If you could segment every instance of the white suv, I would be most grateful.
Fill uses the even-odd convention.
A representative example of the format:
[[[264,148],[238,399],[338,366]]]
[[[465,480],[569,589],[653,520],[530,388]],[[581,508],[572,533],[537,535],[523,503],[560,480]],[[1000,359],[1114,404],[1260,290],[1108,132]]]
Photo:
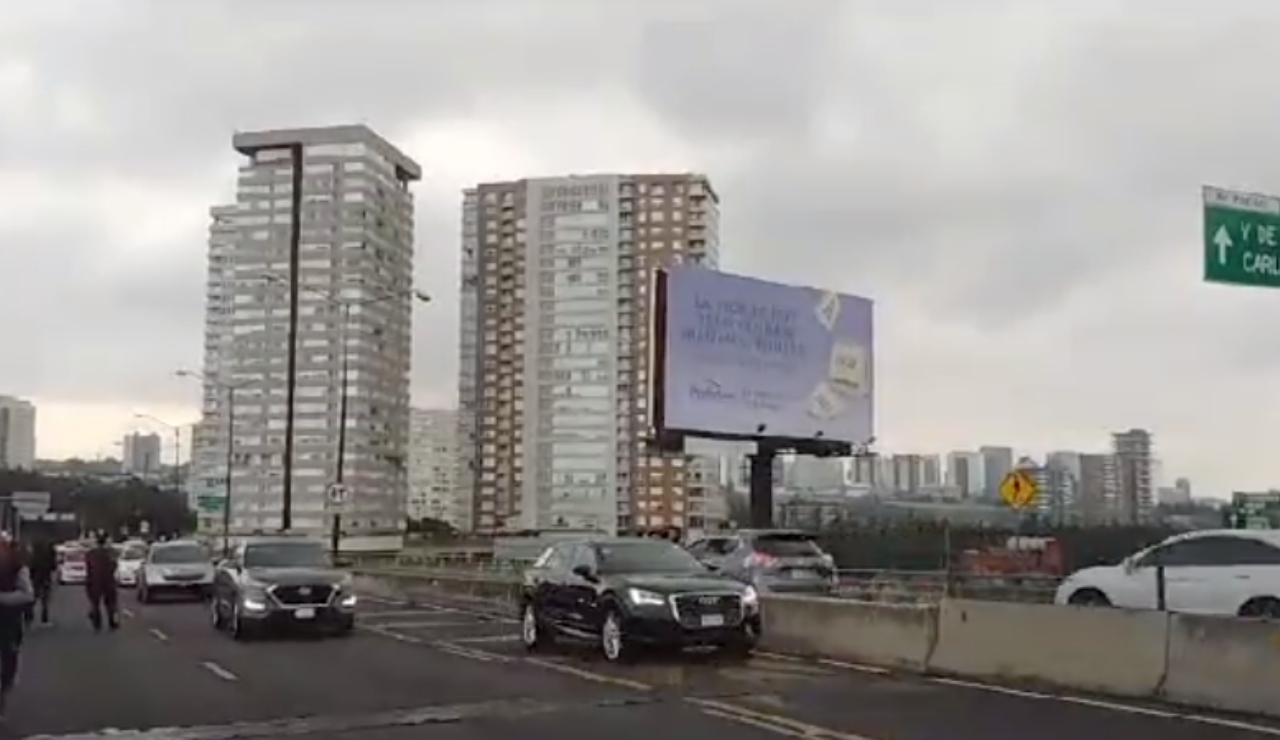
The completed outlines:
[[[1074,573],[1062,582],[1055,597],[1055,603],[1085,606],[1108,606],[1137,609],[1158,609],[1158,566],[1163,566],[1165,577],[1165,607],[1171,611],[1215,615],[1280,618],[1280,531],[1260,530],[1204,530],[1177,535],[1128,557],[1120,565],[1089,568]]]

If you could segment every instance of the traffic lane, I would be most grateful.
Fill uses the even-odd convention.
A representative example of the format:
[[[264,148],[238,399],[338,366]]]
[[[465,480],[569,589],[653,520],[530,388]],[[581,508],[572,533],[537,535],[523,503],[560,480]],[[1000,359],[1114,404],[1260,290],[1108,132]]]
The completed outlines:
[[[68,585],[54,592],[51,626],[35,625],[26,636],[18,680],[8,711],[9,730],[19,735],[77,732],[107,727],[130,729],[190,723],[228,722],[245,716],[243,696],[207,671],[149,634],[144,626],[125,618],[117,632],[93,633],[87,618],[87,603],[82,589]]]
[[[808,739],[871,740],[798,723],[757,717],[730,710],[702,708],[675,697],[655,697],[622,701],[587,701],[566,696],[558,701],[514,699],[459,705],[434,705],[385,712],[350,715],[319,715],[225,725],[161,728],[130,734],[130,740],[231,740],[279,737],[302,737],[317,740],[409,740],[430,733],[432,737],[459,740],[520,740],[532,736],[558,737],[567,740],[593,740],[602,734],[622,740],[648,740],[656,734],[675,740],[699,740],[713,733],[732,733],[743,740],[771,740],[779,736]],[[79,734],[31,736],[28,740],[98,740],[119,736],[115,731]]]
[[[651,655],[629,666],[604,662],[593,645],[562,640],[554,649],[530,656],[519,641],[518,626],[505,619],[478,620],[472,627],[457,627],[456,617],[456,606],[426,606],[379,612],[371,621],[383,629],[423,643],[462,648],[480,657],[494,656],[604,683],[698,699],[726,698],[751,711],[781,712],[783,716],[839,731],[863,735],[925,740],[977,737],[993,740],[1034,732],[1047,737],[1075,738],[1082,732],[1133,733],[1172,738],[1205,738],[1231,740],[1237,737],[1280,736],[1275,723],[1211,713],[1192,713],[1157,704],[1051,694],[907,674],[897,675],[872,667],[801,659],[762,652],[745,661],[712,654]]]
[[[428,642],[359,630],[349,637],[273,636],[240,642],[212,628],[205,604],[164,603],[130,606],[137,620],[162,637],[169,647],[187,656],[190,662],[205,665],[238,688],[247,701],[271,707],[274,717],[284,717],[323,713],[357,713],[433,704],[451,704],[517,697],[535,698],[571,695],[607,699],[627,693],[626,686],[587,683],[571,675],[551,676],[536,666],[474,654],[460,649],[436,649]]]

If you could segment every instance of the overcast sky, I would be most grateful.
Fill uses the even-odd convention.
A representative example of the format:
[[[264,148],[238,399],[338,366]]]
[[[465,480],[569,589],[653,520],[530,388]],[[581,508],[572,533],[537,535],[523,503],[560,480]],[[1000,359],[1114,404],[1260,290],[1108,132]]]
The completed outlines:
[[[1280,486],[1280,292],[1202,284],[1200,185],[1280,192],[1280,1],[1207,0],[634,0],[6,0],[0,20],[0,391],[37,400],[41,456],[107,454],[139,410],[181,423],[196,419],[199,389],[171,373],[201,363],[207,208],[231,195],[237,161],[229,144],[233,130],[367,122],[423,164],[427,176],[418,188],[417,278],[438,301],[417,311],[413,390],[416,405],[453,404],[460,189],[475,182],[570,172],[688,170],[708,172],[722,196],[725,269],[866,295],[876,300],[880,450],[929,452],[999,443],[1030,451],[1105,449],[1110,431],[1137,426],[1153,429],[1165,476],[1188,475],[1202,493]]]

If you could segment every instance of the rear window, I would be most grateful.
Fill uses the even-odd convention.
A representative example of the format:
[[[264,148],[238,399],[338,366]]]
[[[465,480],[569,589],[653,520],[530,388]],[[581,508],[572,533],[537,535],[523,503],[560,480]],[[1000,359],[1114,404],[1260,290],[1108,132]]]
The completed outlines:
[[[85,559],[85,553],[82,551],[72,551],[65,553],[64,558],[65,562],[72,563],[83,563]]]
[[[777,534],[757,537],[754,542],[754,551],[777,557],[819,557],[824,553],[811,536],[792,534]]]

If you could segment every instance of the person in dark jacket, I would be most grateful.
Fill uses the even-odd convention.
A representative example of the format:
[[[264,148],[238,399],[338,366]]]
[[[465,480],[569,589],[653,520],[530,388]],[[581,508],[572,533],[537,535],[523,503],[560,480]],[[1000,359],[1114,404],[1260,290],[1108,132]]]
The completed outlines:
[[[85,586],[90,605],[89,619],[95,631],[101,631],[105,617],[108,627],[112,630],[118,629],[118,596],[116,578],[117,564],[117,554],[104,532],[98,535],[95,546],[86,555],[86,575]]]
[[[19,657],[24,631],[24,616],[33,599],[33,593],[30,574],[19,549],[7,533],[0,533],[0,717],[3,713],[17,676]]]
[[[54,579],[58,564],[56,547],[50,539],[39,539],[32,544],[28,564],[33,590],[34,601],[28,612],[28,625],[35,620],[37,607],[39,611],[40,622],[47,625],[50,621],[49,611],[51,595]]]

